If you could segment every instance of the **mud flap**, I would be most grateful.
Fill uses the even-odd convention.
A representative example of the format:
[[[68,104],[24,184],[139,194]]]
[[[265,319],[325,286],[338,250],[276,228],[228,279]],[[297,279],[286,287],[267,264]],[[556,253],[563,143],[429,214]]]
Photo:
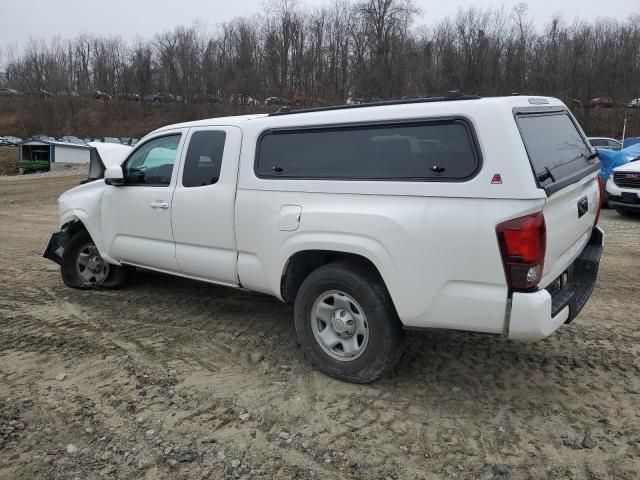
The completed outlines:
[[[60,231],[52,235],[47,245],[43,254],[43,257],[49,259],[62,266],[64,250],[69,241],[71,237],[68,232],[64,231]]]

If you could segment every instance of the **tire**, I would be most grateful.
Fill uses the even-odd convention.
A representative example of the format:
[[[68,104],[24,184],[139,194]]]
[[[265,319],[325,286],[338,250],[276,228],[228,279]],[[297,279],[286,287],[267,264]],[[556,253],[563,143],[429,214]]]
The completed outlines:
[[[627,217],[636,217],[640,216],[640,211],[637,211],[628,209],[620,208],[616,208],[616,211],[621,215]]]
[[[63,281],[68,287],[79,289],[113,289],[121,287],[126,281],[129,271],[124,267],[109,264],[103,261],[99,254],[95,245],[88,232],[81,230],[74,235],[64,249],[61,271]],[[83,265],[79,258],[82,254],[86,261],[92,263]]]
[[[334,378],[356,383],[367,383],[378,379],[384,372],[397,364],[406,347],[406,333],[402,328],[387,290],[379,276],[372,268],[352,262],[341,261],[322,266],[312,272],[303,282],[296,297],[294,310],[295,324],[298,339],[306,356],[324,373]]]

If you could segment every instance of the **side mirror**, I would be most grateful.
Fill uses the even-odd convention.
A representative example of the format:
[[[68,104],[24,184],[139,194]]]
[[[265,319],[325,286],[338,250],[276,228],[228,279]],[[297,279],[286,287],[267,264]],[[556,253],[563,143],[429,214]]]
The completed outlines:
[[[122,167],[118,165],[113,166],[109,166],[105,171],[105,175],[104,176],[106,185],[119,186],[124,185],[124,179]]]

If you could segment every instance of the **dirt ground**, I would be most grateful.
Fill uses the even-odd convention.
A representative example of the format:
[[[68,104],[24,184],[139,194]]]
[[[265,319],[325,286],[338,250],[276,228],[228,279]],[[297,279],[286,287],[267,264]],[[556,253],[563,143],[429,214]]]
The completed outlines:
[[[16,173],[17,169],[16,165],[18,161],[18,149],[15,147],[0,146],[0,175],[11,175]]]
[[[40,255],[57,222],[55,197],[81,180],[81,176],[42,176],[0,177],[0,479],[68,478],[215,479],[219,478],[382,479],[638,479],[640,474],[640,252],[640,221],[605,211],[601,222],[608,234],[598,287],[579,319],[542,342],[526,343],[463,333],[411,334],[409,350],[397,369],[371,385],[353,385],[333,380],[313,370],[296,343],[291,308],[268,297],[141,271],[124,290],[84,292],[67,289],[62,283],[57,266]]]

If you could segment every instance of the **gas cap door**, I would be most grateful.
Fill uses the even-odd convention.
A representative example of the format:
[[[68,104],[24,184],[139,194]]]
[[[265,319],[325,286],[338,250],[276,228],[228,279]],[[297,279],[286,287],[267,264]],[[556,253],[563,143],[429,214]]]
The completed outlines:
[[[302,209],[302,207],[298,205],[282,205],[278,217],[278,229],[281,231],[296,231],[299,227]]]

